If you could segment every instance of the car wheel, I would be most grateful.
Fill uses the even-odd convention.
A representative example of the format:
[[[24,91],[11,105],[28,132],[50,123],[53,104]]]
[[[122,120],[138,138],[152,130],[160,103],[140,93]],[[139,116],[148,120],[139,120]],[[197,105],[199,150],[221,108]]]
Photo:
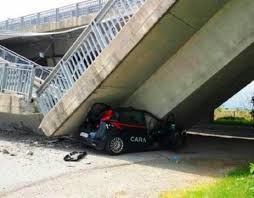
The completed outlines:
[[[118,155],[122,153],[123,153],[124,149],[124,142],[122,138],[118,136],[114,137],[110,137],[107,142],[106,147],[106,152],[110,154],[111,155]]]

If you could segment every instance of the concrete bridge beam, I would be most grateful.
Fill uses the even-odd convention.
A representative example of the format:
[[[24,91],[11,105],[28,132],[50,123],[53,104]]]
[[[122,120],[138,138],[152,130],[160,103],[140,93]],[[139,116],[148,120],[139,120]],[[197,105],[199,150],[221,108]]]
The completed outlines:
[[[188,128],[198,120],[202,114],[214,108],[248,83],[253,79],[253,59],[254,25],[252,20],[254,16],[254,2],[251,0],[232,0],[222,9],[176,53],[173,57],[169,59],[140,87],[135,92],[125,103],[125,105],[130,105],[138,108],[145,109],[153,113],[162,118],[170,112],[175,113],[179,124],[184,127]]]

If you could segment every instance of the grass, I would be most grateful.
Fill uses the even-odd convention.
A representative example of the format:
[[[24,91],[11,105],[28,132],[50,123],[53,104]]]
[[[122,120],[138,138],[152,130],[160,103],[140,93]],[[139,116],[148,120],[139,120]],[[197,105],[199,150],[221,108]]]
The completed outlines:
[[[246,119],[245,118],[235,117],[222,117],[224,118],[219,118],[213,122],[215,123],[213,124],[229,125],[234,125],[249,126],[254,126],[254,122]]]
[[[253,198],[254,196],[254,164],[253,164],[249,166],[251,167],[246,167],[232,171],[227,176],[223,178],[218,180],[215,184],[205,185],[199,186],[191,189],[187,189],[182,191],[175,191],[163,193],[160,197],[161,198]]]

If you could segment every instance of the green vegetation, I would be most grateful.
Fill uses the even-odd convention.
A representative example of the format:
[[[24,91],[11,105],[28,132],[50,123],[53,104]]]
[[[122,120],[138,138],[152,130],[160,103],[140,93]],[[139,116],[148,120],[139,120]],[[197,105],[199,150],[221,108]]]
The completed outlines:
[[[220,179],[214,184],[200,186],[192,189],[188,189],[183,191],[177,191],[165,193],[161,194],[161,198],[253,198],[254,196],[254,164],[250,164],[250,166],[244,168],[238,169],[229,173],[227,176],[222,179]]]
[[[214,123],[216,124],[227,125],[231,125],[250,126],[254,126],[253,116],[253,112],[251,111],[235,109],[237,110],[231,110],[219,108],[214,111]]]
[[[251,163],[250,166],[250,174],[254,175],[254,163]]]
[[[245,118],[237,117],[222,117],[224,118],[219,118],[213,122],[216,124],[227,125],[234,125],[249,126],[254,126],[254,122],[246,119]]]

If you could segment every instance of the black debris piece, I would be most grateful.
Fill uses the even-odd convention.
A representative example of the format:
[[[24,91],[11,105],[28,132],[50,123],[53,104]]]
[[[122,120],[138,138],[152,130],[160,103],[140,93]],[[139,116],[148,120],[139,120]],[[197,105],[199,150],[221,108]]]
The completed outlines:
[[[64,161],[72,162],[76,162],[79,161],[84,158],[87,154],[87,153],[86,151],[80,152],[75,151],[73,152],[72,152],[64,157]]]

